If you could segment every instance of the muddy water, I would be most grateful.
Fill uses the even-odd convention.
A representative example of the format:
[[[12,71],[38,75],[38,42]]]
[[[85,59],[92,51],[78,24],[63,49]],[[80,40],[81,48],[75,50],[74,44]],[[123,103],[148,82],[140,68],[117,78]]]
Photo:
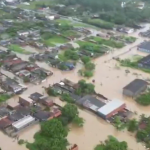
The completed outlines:
[[[133,73],[141,74],[137,77],[145,79],[149,77],[149,74],[144,73],[140,71],[127,68],[120,68],[116,67],[117,63],[116,61],[112,60],[112,57],[117,56],[117,55],[127,51],[131,48],[139,44],[143,40],[140,36],[139,39],[134,43],[125,47],[120,50],[115,50],[114,52],[104,56],[95,60],[94,61],[96,65],[95,74],[93,78],[88,80],[90,83],[95,78],[95,83],[96,91],[104,95],[110,99],[117,98],[125,102],[130,110],[135,111],[139,114],[143,113],[149,115],[150,107],[143,107],[136,104],[134,100],[126,98],[122,96],[122,88],[138,76],[133,75]],[[80,116],[85,119],[85,124],[83,128],[79,128],[71,127],[71,131],[69,132],[68,139],[71,144],[75,143],[79,145],[79,150],[92,150],[100,141],[104,141],[108,135],[113,135],[121,141],[127,141],[130,148],[134,150],[143,150],[145,149],[140,143],[138,144],[133,136],[132,136],[127,132],[120,131],[116,131],[114,127],[92,114],[84,110],[80,110]],[[71,72],[62,72],[56,69],[50,67],[44,63],[38,63],[38,65],[45,68],[45,69],[49,69],[54,72],[53,76],[48,78],[46,82],[45,82],[40,85],[34,86],[36,85],[30,85],[28,90],[22,93],[28,95],[34,92],[39,92],[46,95],[42,86],[47,86],[54,83],[58,82],[63,79],[66,78],[74,82],[76,82],[82,78],[78,76],[78,71],[82,66],[81,64],[77,64],[77,68]],[[27,129],[24,133],[20,135],[20,138],[25,139],[29,141],[33,141],[33,134],[39,130],[39,126],[38,125],[29,129]],[[11,149],[20,150],[25,150],[25,147],[21,146],[21,147],[14,143],[11,138],[9,138],[2,133],[0,133],[0,138],[8,141]],[[4,150],[9,150],[8,145],[6,146],[4,142],[0,142],[0,146]],[[18,97],[10,99],[8,103],[12,101],[18,101]],[[54,101],[61,105],[65,105],[57,99]],[[126,74],[125,71],[126,69],[130,70],[130,74]],[[138,31],[132,35],[137,37]],[[130,56],[130,52],[126,57]],[[148,27],[146,25],[146,30]]]

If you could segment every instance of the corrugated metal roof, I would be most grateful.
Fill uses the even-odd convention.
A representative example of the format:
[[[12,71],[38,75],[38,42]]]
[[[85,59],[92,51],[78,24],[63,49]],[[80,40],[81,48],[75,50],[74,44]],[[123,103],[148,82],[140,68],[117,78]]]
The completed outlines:
[[[19,129],[23,127],[29,123],[35,120],[36,119],[31,116],[29,115],[27,116],[12,124],[13,127],[17,129]]]
[[[105,105],[99,109],[98,108],[98,112],[104,115],[108,115],[110,113],[114,110],[118,108],[124,104],[124,102],[120,100],[116,99],[113,99],[113,100],[109,102]]]

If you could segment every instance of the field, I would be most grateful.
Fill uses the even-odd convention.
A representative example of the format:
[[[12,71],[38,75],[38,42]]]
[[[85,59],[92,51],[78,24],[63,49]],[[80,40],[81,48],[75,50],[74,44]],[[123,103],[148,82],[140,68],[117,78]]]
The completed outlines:
[[[68,31],[65,31],[61,33],[63,36],[70,37],[79,37],[80,36],[76,31],[70,30],[66,30]]]
[[[30,54],[30,52],[25,50],[19,46],[17,45],[12,44],[12,45],[9,46],[9,49],[14,52],[22,54]]]
[[[48,46],[54,46],[58,44],[63,44],[67,42],[68,42],[68,40],[60,36],[52,36],[54,37],[50,38],[49,39],[44,41],[44,43]]]

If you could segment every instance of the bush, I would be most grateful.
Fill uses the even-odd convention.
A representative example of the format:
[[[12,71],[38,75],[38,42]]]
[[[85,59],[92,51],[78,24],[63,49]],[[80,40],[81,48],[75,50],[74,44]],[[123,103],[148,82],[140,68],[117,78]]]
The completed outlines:
[[[25,143],[26,142],[22,139],[21,138],[18,142],[19,145],[21,145]]]
[[[148,93],[145,93],[141,95],[137,98],[136,97],[136,102],[144,106],[146,106],[150,105],[150,92],[146,92]]]
[[[73,103],[74,101],[72,97],[68,94],[65,93],[61,95],[61,100],[64,101],[68,102],[69,103]]]
[[[84,77],[88,77],[88,78],[93,76],[93,72],[91,71],[84,71]]]
[[[83,56],[81,59],[81,60],[84,64],[88,64],[86,63],[90,62],[91,58],[90,60],[90,57],[87,56]]]
[[[85,64],[85,68],[88,70],[94,70],[95,68],[95,64],[90,62]]]
[[[69,59],[74,60],[78,60],[79,58],[78,54],[75,52],[71,50],[67,50],[64,52],[64,56],[68,58]]]

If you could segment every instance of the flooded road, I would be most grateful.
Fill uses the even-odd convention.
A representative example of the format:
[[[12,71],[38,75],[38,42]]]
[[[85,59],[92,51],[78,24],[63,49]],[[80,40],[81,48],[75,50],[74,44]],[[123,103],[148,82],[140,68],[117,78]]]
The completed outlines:
[[[126,98],[122,96],[122,91],[123,87],[136,78],[138,77],[132,73],[139,74],[138,78],[142,78],[145,79],[150,77],[149,74],[144,73],[140,71],[129,68],[118,67],[118,65],[116,61],[111,58],[127,51],[131,48],[136,46],[141,43],[144,39],[138,36],[139,31],[131,35],[139,38],[136,42],[123,48],[119,50],[116,50],[112,53],[106,55],[94,60],[96,67],[94,77],[87,79],[88,82],[92,82],[92,79],[95,79],[95,87],[97,92],[111,99],[116,98],[121,100],[125,102],[128,108],[132,111],[136,111],[139,115],[143,113],[149,115],[150,107],[143,107],[138,105],[134,100]],[[121,141],[127,141],[130,149],[135,150],[146,150],[141,144],[136,142],[136,139],[132,136],[126,131],[118,131],[111,125],[87,111],[83,110],[79,110],[80,112],[80,116],[85,119],[85,124],[83,128],[71,127],[71,131],[69,132],[68,139],[70,143],[74,144],[74,143],[78,144],[80,150],[93,150],[95,146],[106,139],[109,134],[117,138]],[[46,68],[44,69],[49,69],[54,72],[54,75],[48,78],[46,82],[44,82],[40,85],[30,85],[27,91],[22,94],[29,96],[32,92],[38,92],[44,94],[46,94],[42,87],[51,84],[58,82],[63,79],[66,78],[74,82],[79,82],[77,81],[83,78],[78,76],[78,70],[83,66],[79,63],[74,71],[70,72],[62,72],[56,69],[49,67],[47,64],[38,62],[38,66]],[[39,125],[33,127],[29,130],[27,129],[24,133],[20,135],[20,138],[28,140],[29,142],[33,141],[33,134],[39,130]],[[25,146],[20,146],[13,142],[12,143],[12,139],[6,136],[2,133],[0,133],[0,138],[6,140],[10,143],[11,149],[18,150],[26,150]],[[7,148],[2,141],[0,147],[4,150],[8,150],[8,146]],[[18,98],[11,98],[8,102],[14,101],[18,101]],[[65,104],[56,99],[55,102],[61,105]],[[130,74],[126,74],[125,71],[126,69],[130,70]],[[150,27],[147,24],[146,28],[141,30],[146,30]],[[128,58],[129,54],[128,54],[125,58]],[[133,50],[137,53],[135,49]],[[23,59],[23,56],[20,57]]]

